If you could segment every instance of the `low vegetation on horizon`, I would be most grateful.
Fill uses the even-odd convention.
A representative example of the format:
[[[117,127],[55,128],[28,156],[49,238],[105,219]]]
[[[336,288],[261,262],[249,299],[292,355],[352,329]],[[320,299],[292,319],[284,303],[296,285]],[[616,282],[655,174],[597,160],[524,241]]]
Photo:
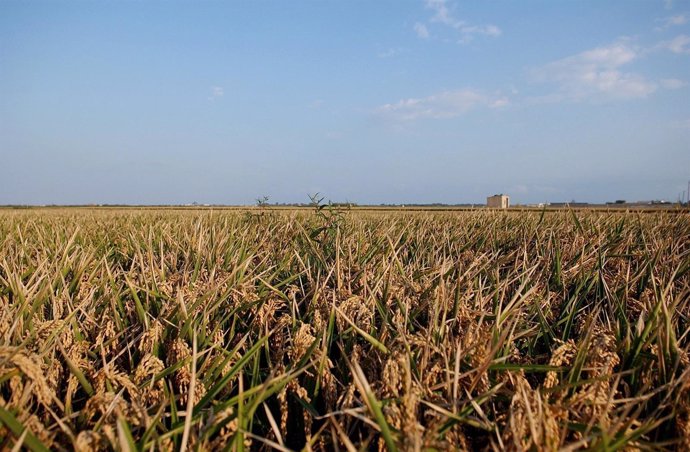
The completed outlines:
[[[521,211],[363,212],[316,204],[311,211],[272,211],[259,206],[252,211],[37,210],[2,210],[0,216],[0,449],[59,450],[553,450],[690,450],[690,214],[680,212]]]

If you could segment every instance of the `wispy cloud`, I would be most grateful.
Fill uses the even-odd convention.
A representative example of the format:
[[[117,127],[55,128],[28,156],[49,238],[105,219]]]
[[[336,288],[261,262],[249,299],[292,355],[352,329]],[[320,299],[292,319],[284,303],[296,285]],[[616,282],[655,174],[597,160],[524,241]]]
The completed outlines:
[[[466,43],[472,40],[475,35],[482,35],[494,37],[500,36],[502,32],[499,27],[492,25],[474,25],[456,17],[452,11],[452,7],[447,0],[425,0],[425,6],[433,12],[433,16],[429,20],[430,23],[437,24],[453,29],[458,35],[457,42],[462,43]],[[427,25],[417,22],[414,27],[415,31],[420,38],[427,39],[430,35]]]
[[[686,13],[676,15],[659,19],[658,18],[656,22],[660,24],[656,28],[657,31],[665,30],[674,26],[678,26],[686,24],[690,19],[690,14]]]
[[[664,41],[659,44],[659,47],[669,50],[674,53],[679,54],[690,54],[690,36],[682,34],[668,41]]]
[[[416,22],[413,27],[414,30],[418,37],[422,39],[428,39],[430,36],[429,32],[426,26],[422,23]]]
[[[507,106],[510,100],[500,95],[487,95],[479,91],[471,89],[461,89],[444,91],[427,97],[403,99],[395,103],[386,104],[377,108],[377,113],[386,118],[398,121],[412,121],[425,118],[436,119],[453,118],[476,108],[499,108]]]
[[[624,72],[622,68],[639,58],[641,51],[622,40],[609,45],[595,48],[548,64],[536,69],[534,73],[536,81],[558,84],[559,93],[553,99],[578,101],[590,99],[600,100],[610,98],[624,99],[637,98],[643,98],[653,93],[658,88],[657,83],[647,80],[644,76],[630,72]]]
[[[212,86],[211,89],[211,95],[207,98],[212,101],[213,101],[222,97],[223,97],[224,93],[224,89],[221,87],[216,86]]]
[[[401,47],[394,47],[381,52],[379,52],[377,56],[380,58],[392,58],[400,55],[404,53],[405,49]]]
[[[683,88],[683,87],[687,86],[687,82],[683,81],[684,80],[675,79],[671,78],[673,79],[661,79],[659,82],[660,86],[665,89],[670,89],[670,90]]]

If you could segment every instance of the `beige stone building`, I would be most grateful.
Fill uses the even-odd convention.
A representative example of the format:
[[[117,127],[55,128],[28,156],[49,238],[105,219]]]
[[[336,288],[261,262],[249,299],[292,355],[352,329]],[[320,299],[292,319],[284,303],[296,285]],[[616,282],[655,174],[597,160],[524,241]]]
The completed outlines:
[[[491,196],[487,197],[487,207],[492,208],[498,208],[505,209],[509,207],[509,196],[502,194],[498,194]]]

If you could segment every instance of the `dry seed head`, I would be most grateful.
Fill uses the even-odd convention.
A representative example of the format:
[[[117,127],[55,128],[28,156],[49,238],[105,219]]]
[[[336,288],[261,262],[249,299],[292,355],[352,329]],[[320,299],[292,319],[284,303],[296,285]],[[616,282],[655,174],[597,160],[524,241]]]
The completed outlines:
[[[188,391],[191,381],[191,358],[189,364],[181,367],[176,371],[174,376],[178,391],[180,395],[180,400],[183,405],[187,403]],[[184,359],[192,357],[192,352],[189,346],[184,340],[177,338],[171,344],[168,351],[168,366],[173,365]],[[205,386],[202,381],[197,379],[193,396],[195,404],[205,395]]]
[[[9,337],[7,337],[13,323],[13,320],[10,314],[11,311],[8,305],[4,303],[0,303],[0,312],[3,312],[0,315],[0,338],[4,339],[6,343],[9,343],[10,341]],[[0,302],[3,300],[0,298]]]
[[[99,433],[92,430],[82,430],[75,439],[74,444],[74,448],[76,452],[87,452],[107,450],[107,442],[102,434]]]
[[[51,305],[52,309],[52,315],[53,319],[62,319],[64,315],[64,308],[66,304],[62,297],[57,297],[52,300]]]
[[[392,400],[384,411],[389,422],[402,433],[402,445],[405,450],[421,450],[425,428],[418,421],[418,417],[420,394],[419,388],[413,384],[410,372],[409,357],[397,351],[389,358],[384,366],[382,377],[383,381],[383,396]]]
[[[292,317],[287,314],[283,314],[276,323],[275,332],[270,336],[269,341],[271,345],[271,349],[272,355],[277,362],[282,362],[283,357],[286,352],[286,344],[289,339],[289,327],[292,323]]]
[[[40,359],[36,354],[28,355],[22,350],[16,347],[4,347],[0,346],[0,369],[3,375],[16,369],[33,383],[34,386],[33,393],[42,404],[46,406],[51,406],[54,392],[45,376]],[[17,392],[13,391],[13,400],[18,392],[19,386],[23,387],[23,383],[21,384],[14,379],[21,377],[13,377],[10,382],[15,381]]]
[[[303,323],[295,335],[293,342],[293,344],[288,353],[291,359],[298,362],[304,355],[316,339],[313,334],[314,332],[313,327],[309,324]]]
[[[106,424],[102,426],[101,431],[103,432],[103,436],[107,439],[111,450],[118,450],[119,445],[119,441],[116,433],[116,429],[113,424]]]
[[[172,366],[180,361],[191,357],[192,353],[191,349],[187,343],[182,338],[178,338],[173,340],[168,349],[167,358],[167,362],[168,366]]]
[[[322,388],[321,390],[323,394],[325,403],[328,409],[335,409],[335,405],[337,401],[338,391],[337,379],[336,378],[331,371],[332,365],[330,359],[327,359],[328,364],[323,370],[321,377],[321,384]]]
[[[594,326],[592,334],[592,339],[590,347],[591,352],[586,357],[587,378],[594,378],[598,380],[583,385],[573,397],[572,402],[578,409],[578,415],[585,420],[596,419],[602,427],[608,427],[613,407],[611,397],[612,389],[611,385],[615,366],[619,364],[620,360],[615,350],[616,346],[615,337],[612,332],[599,326]],[[614,396],[616,391],[614,387]]]
[[[297,285],[293,284],[289,284],[285,292],[288,298],[292,300],[296,300],[296,297],[299,292],[300,294],[300,289]]]
[[[279,403],[281,416],[280,430],[282,435],[285,436],[287,435],[287,428],[289,412],[288,411],[288,404],[287,400],[288,394],[288,387],[284,387],[279,393],[277,398]]]
[[[225,336],[224,332],[220,329],[217,329],[212,338],[212,341],[215,346],[222,348],[225,346]]]
[[[364,298],[357,296],[351,296],[342,303],[339,307],[346,317],[356,324],[360,328],[365,331],[369,331],[370,330],[373,318],[373,306],[368,305],[368,304]],[[340,316],[336,316],[336,322],[338,329],[342,331],[350,327],[349,323]]]
[[[114,391],[118,391],[121,389],[125,389],[132,398],[136,399],[139,395],[138,387],[134,384],[127,374],[121,371],[116,369],[112,363],[109,363],[96,372],[93,377],[94,389],[97,392],[104,392],[108,391],[106,381],[110,383]]]
[[[404,329],[406,325],[406,320],[403,312],[400,312],[396,305],[396,309],[394,312],[392,325],[396,325],[400,328]]]
[[[101,322],[101,326],[97,329],[96,334],[95,346],[96,350],[101,351],[107,355],[113,352],[116,347],[116,343],[112,342],[105,346],[105,342],[116,337],[116,326],[114,321],[110,317],[106,317],[104,322]]]
[[[353,362],[361,362],[361,358],[363,354],[361,345],[359,344],[354,344],[350,353],[350,361]]]
[[[528,450],[532,449],[554,451],[558,449],[561,441],[559,424],[558,420],[562,413],[551,408],[538,391],[533,390],[525,378],[519,375],[515,375],[511,378],[514,388],[514,394],[510,407],[508,425],[503,436],[503,442],[513,450]]]
[[[65,374],[65,369],[62,364],[61,360],[55,357],[46,357],[47,364],[46,362],[45,378],[47,382],[49,387],[55,392],[60,388]]]
[[[463,452],[472,450],[466,437],[459,425],[454,425],[445,435],[443,441],[439,441],[436,434],[430,435],[425,435],[424,439],[423,448],[426,449],[449,450],[459,451]],[[427,429],[427,431],[433,431],[436,429]]]
[[[303,413],[304,433],[308,442],[311,438],[312,426],[313,420],[311,415],[308,411],[303,409],[302,411]],[[291,389],[302,399],[308,402],[311,402],[311,399],[308,394],[307,390],[298,384],[296,380],[292,380],[288,386],[291,386]]]
[[[321,314],[320,309],[315,309],[313,314],[313,318],[312,323],[314,327],[314,329],[318,331],[322,331],[325,329],[326,325]]]
[[[570,366],[577,353],[577,349],[573,340],[570,339],[566,342],[561,344],[552,354],[549,364],[551,366]],[[546,377],[544,384],[544,388],[552,388],[558,385],[558,374],[554,371],[548,371]]]
[[[156,344],[160,343],[162,336],[163,330],[163,326],[160,321],[156,319],[150,325],[148,330],[144,332],[140,340],[139,345],[139,351],[143,354],[152,354],[154,350]]]
[[[31,414],[26,417],[20,415],[20,420],[24,426],[36,436],[45,446],[49,448],[53,446],[56,432],[48,429],[39,419],[36,415]]]
[[[276,314],[285,309],[285,301],[279,298],[271,298],[261,305],[257,310],[255,319],[252,324],[255,328],[259,328],[259,333],[274,329],[276,322]]]
[[[126,314],[128,318],[132,319],[136,319],[137,316],[136,311],[136,306],[134,301],[130,299],[128,299],[124,301],[124,309]]]
[[[400,357],[397,354],[390,357],[385,363],[382,376],[382,381],[384,388],[384,395],[391,397],[398,397],[403,387],[403,372],[398,361]]]
[[[96,421],[101,419],[108,424],[113,424],[119,416],[124,417],[133,425],[140,425],[138,417],[132,408],[122,397],[112,392],[99,392],[90,397],[85,406],[83,411],[89,421]]]
[[[613,370],[620,362],[616,348],[616,336],[609,330],[596,325],[593,329],[593,339],[589,349],[594,352],[587,355],[587,359],[588,367],[595,367],[593,373],[595,376],[611,374]]]
[[[139,365],[135,370],[133,379],[136,384],[140,385],[148,381],[152,382],[146,385],[141,391],[143,396],[144,405],[148,406],[157,404],[163,401],[164,393],[164,384],[163,379],[153,382],[153,377],[163,371],[165,367],[162,361],[155,356],[149,354],[144,356]]]
[[[461,350],[467,350],[467,354],[471,366],[476,369],[483,365],[489,357],[491,340],[491,330],[488,328],[481,328],[478,324],[474,323],[467,328],[466,333],[462,338],[461,345]],[[488,390],[489,386],[488,372],[484,370],[479,377],[478,383],[475,389],[476,393],[482,393]]]
[[[9,402],[9,406],[14,407],[18,407],[22,405],[21,401],[24,395],[24,390],[25,388],[24,383],[21,377],[17,375],[10,377],[9,384],[11,394]]]
[[[281,414],[281,420],[280,429],[283,436],[287,435],[287,430],[289,418],[289,413],[287,397],[292,392],[307,402],[311,402],[311,400],[306,389],[299,385],[299,383],[295,380],[290,380],[290,381],[283,390],[279,393],[278,398]],[[305,409],[303,411],[304,432],[307,438],[311,437],[311,428],[313,420],[310,414]]]
[[[74,341],[74,337],[71,329],[68,324],[66,326],[64,320],[47,320],[45,321],[35,320],[34,324],[36,327],[35,338],[32,342],[32,349],[38,351],[39,346],[43,348],[46,344],[47,340],[56,330],[61,329],[61,331],[54,340],[58,341],[64,349],[69,349],[72,345]]]
[[[78,286],[78,290],[76,299],[81,301],[82,300],[87,300],[91,298],[97,289],[94,285],[89,282],[89,272],[85,271],[81,277]]]
[[[352,383],[348,385],[346,391],[342,392],[338,400],[337,406],[342,410],[351,408],[355,406],[354,402],[355,400],[356,386]]]
[[[235,418],[224,424],[217,436],[209,445],[209,450],[219,450],[224,449],[238,430],[238,421],[236,417]],[[229,418],[235,416],[235,411],[231,408],[227,408],[216,414],[212,425],[218,425],[225,421]]]

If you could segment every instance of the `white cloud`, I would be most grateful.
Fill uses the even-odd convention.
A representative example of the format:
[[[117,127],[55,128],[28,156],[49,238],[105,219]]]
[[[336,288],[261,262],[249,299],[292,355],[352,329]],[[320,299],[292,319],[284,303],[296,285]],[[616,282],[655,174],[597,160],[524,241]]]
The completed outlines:
[[[440,24],[454,29],[459,35],[458,43],[466,43],[472,40],[475,35],[482,35],[496,37],[500,36],[502,32],[499,27],[492,25],[472,25],[463,20],[456,18],[449,7],[447,0],[425,0],[426,7],[434,12],[429,22]],[[430,36],[426,25],[417,22],[414,27],[418,36],[426,39]]]
[[[653,93],[657,88],[657,84],[638,74],[622,71],[621,67],[634,61],[639,57],[640,51],[623,41],[593,49],[548,64],[534,71],[536,81],[556,83],[559,87],[559,93],[554,99],[564,99],[577,101],[589,99],[596,99],[617,98],[621,99],[634,98],[643,98]]]
[[[427,28],[424,24],[418,22],[414,24],[414,30],[418,37],[422,39],[428,39],[430,36],[429,32]]]
[[[426,0],[426,7],[435,11],[435,14],[431,21],[439,22],[447,24],[453,24],[457,21],[452,18],[451,14],[448,8],[445,0]]]
[[[381,52],[378,53],[378,57],[381,58],[390,58],[398,56],[404,53],[406,49],[399,47],[394,47],[396,48],[391,48],[385,51]]]
[[[488,96],[476,90],[467,89],[445,91],[423,98],[413,98],[403,99],[395,103],[382,105],[377,109],[377,113],[388,118],[400,121],[411,121],[424,118],[439,119],[456,117],[473,109],[482,107],[495,108],[503,107],[509,104],[509,100],[500,96]]]
[[[660,19],[657,19],[657,23],[661,24],[655,29],[658,31],[662,31],[674,26],[678,26],[686,24],[690,19],[690,14],[684,13]]]
[[[665,9],[669,10],[673,8],[673,5],[674,1],[672,0],[664,0],[664,5]]]
[[[681,54],[690,54],[690,36],[684,35],[679,35],[673,39],[669,41],[665,41],[659,44],[660,47],[667,49],[674,53]]]
[[[500,97],[490,102],[489,106],[492,108],[500,108],[508,106],[510,103],[509,99],[505,97]]]
[[[677,79],[663,79],[659,81],[659,82],[662,88],[667,89],[678,89],[686,86],[687,84],[685,81]]]
[[[211,95],[207,98],[212,101],[219,98],[223,97],[224,93],[224,89],[221,87],[216,86],[212,86],[211,89]]]

